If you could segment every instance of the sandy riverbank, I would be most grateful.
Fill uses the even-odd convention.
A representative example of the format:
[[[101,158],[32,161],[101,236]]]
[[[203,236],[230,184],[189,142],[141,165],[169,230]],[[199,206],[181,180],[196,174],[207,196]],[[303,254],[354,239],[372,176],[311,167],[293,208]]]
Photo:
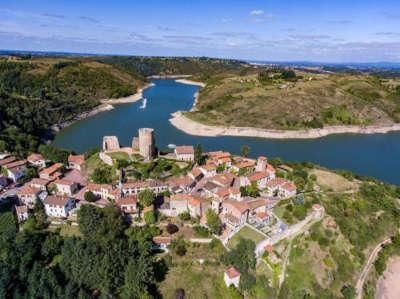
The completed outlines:
[[[196,85],[202,87],[202,88],[206,86],[206,84],[202,82],[194,81],[186,79],[176,79],[175,82],[185,84],[192,85]]]
[[[101,100],[101,103],[106,104],[117,104],[132,103],[141,100],[143,97],[143,91],[146,89],[155,85],[154,83],[149,83],[147,84],[141,88],[139,88],[137,92],[134,94],[127,97],[111,99],[105,99]]]
[[[379,279],[377,284],[377,288],[376,292],[375,299],[396,299],[400,298],[400,257],[396,257],[389,260],[388,266],[384,273]]]
[[[172,118],[169,120],[172,125],[190,135],[203,136],[209,136],[213,137],[218,136],[234,136],[253,137],[277,139],[307,139],[318,138],[333,134],[342,134],[347,133],[364,134],[387,133],[393,131],[400,131],[400,124],[376,126],[368,126],[364,127],[360,126],[335,126],[325,127],[321,129],[295,130],[272,130],[248,127],[222,127],[206,125],[192,120],[184,116],[181,111],[179,111],[172,114]]]
[[[183,75],[156,75],[148,76],[149,79],[170,79],[187,78],[193,76],[191,75],[185,75],[181,74]]]

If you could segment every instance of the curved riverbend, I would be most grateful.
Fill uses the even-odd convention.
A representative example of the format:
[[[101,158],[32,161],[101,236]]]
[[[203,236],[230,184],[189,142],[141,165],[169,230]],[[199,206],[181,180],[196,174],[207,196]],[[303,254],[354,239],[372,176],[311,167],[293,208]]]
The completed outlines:
[[[201,143],[205,150],[225,149],[238,154],[242,145],[247,144],[251,147],[250,155],[254,157],[261,155],[272,157],[279,156],[286,160],[299,161],[307,160],[334,169],[348,169],[357,173],[373,176],[388,182],[400,184],[400,132],[394,132],[383,134],[372,134],[368,135],[352,134],[331,135],[326,137],[315,139],[295,139],[279,140],[248,137],[234,137],[230,136],[206,137],[188,135],[174,127],[169,121],[171,114],[177,111],[186,111],[191,109],[194,101],[194,94],[199,90],[198,86],[177,83],[172,79],[167,80],[153,80],[154,86],[144,90],[143,95],[148,99],[146,109],[140,109],[141,101],[119,105],[115,105],[113,110],[107,111],[77,122],[62,130],[57,134],[54,143],[58,146],[80,152],[95,147],[100,147],[103,135],[117,135],[121,144],[130,145],[133,136],[137,135],[137,129],[141,127],[153,127],[155,131],[156,142],[159,149],[166,148],[168,144],[194,144]]]

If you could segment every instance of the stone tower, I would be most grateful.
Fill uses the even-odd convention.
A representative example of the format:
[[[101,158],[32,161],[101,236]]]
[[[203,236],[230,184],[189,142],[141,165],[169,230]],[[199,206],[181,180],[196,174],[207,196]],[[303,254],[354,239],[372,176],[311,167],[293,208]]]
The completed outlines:
[[[120,147],[118,139],[116,136],[104,136],[103,139],[103,151],[107,151],[116,150],[120,149]]]
[[[141,156],[148,160],[148,159],[152,159],[154,154],[155,149],[154,142],[154,129],[150,128],[140,128],[139,131],[139,151]]]
[[[261,156],[257,159],[256,170],[257,171],[265,171],[267,166],[267,158],[263,156]]]

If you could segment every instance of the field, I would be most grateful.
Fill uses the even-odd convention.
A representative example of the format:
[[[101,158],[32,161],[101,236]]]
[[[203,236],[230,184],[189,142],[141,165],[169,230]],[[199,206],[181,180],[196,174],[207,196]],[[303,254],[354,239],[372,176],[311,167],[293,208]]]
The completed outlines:
[[[229,240],[228,245],[229,248],[233,248],[236,247],[237,243],[239,242],[240,238],[248,239],[254,241],[256,244],[262,240],[266,238],[265,237],[264,235],[251,228],[247,226],[245,226]]]
[[[389,124],[400,120],[400,104],[398,92],[393,82],[381,80],[375,77],[362,74],[355,75],[347,74],[314,74],[296,71],[297,80],[287,81],[280,79],[273,79],[268,84],[262,83],[256,73],[243,76],[227,76],[223,79],[217,78],[201,90],[196,112],[190,112],[185,115],[194,120],[207,124],[225,126],[254,127],[272,129],[299,129],[321,127],[325,125],[354,125]]]
[[[348,180],[342,176],[333,172],[320,169],[313,169],[310,173],[315,175],[317,179],[317,184],[324,188],[329,189],[336,192],[340,192],[352,190],[357,189],[358,187],[357,183]]]

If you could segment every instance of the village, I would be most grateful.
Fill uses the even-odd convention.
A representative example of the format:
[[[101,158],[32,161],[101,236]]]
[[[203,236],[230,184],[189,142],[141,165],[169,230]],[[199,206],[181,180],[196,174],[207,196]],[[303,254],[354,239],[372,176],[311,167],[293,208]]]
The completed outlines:
[[[173,219],[179,219],[211,231],[211,237],[218,238],[227,249],[243,234],[254,234],[256,243],[255,255],[260,258],[266,251],[272,253],[274,244],[299,232],[310,222],[322,219],[325,209],[318,203],[313,204],[308,215],[301,221],[291,225],[274,212],[274,208],[283,200],[301,198],[295,184],[289,180],[277,175],[277,169],[269,163],[267,157],[261,156],[256,159],[233,155],[225,151],[201,152],[192,145],[184,145],[174,146],[169,153],[158,153],[155,145],[154,130],[149,128],[141,128],[129,147],[121,147],[116,136],[104,136],[101,151],[95,154],[98,160],[110,167],[114,167],[116,180],[111,183],[94,183],[84,169],[88,159],[83,155],[69,155],[67,164],[48,162],[40,153],[32,153],[24,160],[19,160],[10,154],[4,153],[0,155],[1,174],[0,179],[1,200],[11,199],[18,222],[22,223],[28,219],[29,215],[36,204],[41,203],[50,222],[55,225],[67,223],[71,226],[77,226],[77,213],[82,205],[93,205],[101,207],[114,204],[132,225],[158,224],[173,222]],[[136,179],[128,174],[133,170],[115,157],[135,157],[138,165],[161,159],[180,166],[181,170],[177,176],[169,173],[160,179],[150,178]],[[162,235],[153,237],[153,248],[168,251],[169,246],[174,239],[174,235]],[[234,267],[229,267],[224,274],[224,280],[227,286],[233,285],[239,288],[240,272]],[[36,168],[38,176],[26,181],[28,168]],[[280,172],[290,171],[290,166],[280,165]],[[198,242],[209,242],[212,238],[206,238]]]

